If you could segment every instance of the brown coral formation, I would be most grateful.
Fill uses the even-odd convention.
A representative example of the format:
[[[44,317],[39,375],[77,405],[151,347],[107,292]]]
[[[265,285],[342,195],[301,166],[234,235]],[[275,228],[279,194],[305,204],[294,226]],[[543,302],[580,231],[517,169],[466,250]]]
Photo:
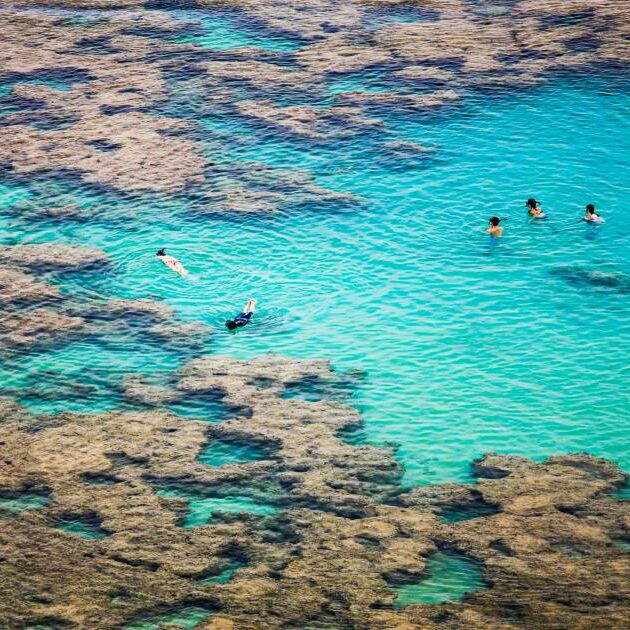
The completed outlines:
[[[16,73],[10,98],[29,105],[29,111],[5,114],[0,134],[0,161],[22,176],[60,170],[78,173],[86,183],[109,186],[129,193],[152,192],[175,194],[206,186],[213,161],[197,140],[202,133],[194,120],[184,121],[162,113],[161,105],[173,97],[168,77],[181,75],[182,87],[197,80],[208,112],[229,108],[290,134],[326,141],[372,126],[363,109],[391,107],[417,114],[453,103],[468,89],[536,86],[557,72],[598,65],[625,64],[629,61],[628,30],[624,9],[615,1],[544,2],[525,0],[500,5],[453,0],[404,5],[430,11],[435,18],[386,23],[374,30],[367,26],[374,7],[393,6],[400,2],[334,2],[327,0],[250,2],[246,0],[231,2],[271,32],[299,38],[296,53],[280,54],[249,46],[226,52],[176,42],[172,36],[186,28],[186,21],[173,19],[167,12],[142,10],[136,0],[56,0],[53,6],[69,8],[135,8],[139,10],[108,13],[88,27],[67,27],[61,17],[42,13],[3,13],[7,45],[0,56],[4,73]],[[272,212],[287,202],[278,203],[276,190],[251,190],[238,181],[209,192],[223,197],[207,200],[215,212]],[[380,92],[357,90],[339,95],[338,100],[352,108],[327,103],[315,106],[302,102],[305,95],[325,103],[325,80],[332,74],[359,75],[368,68],[380,71],[387,88]],[[27,83],[29,76],[61,69],[74,79],[68,91]],[[221,4],[214,0],[198,0],[194,6],[215,8]],[[164,37],[144,36],[143,30],[159,29]],[[300,97],[300,102],[286,104],[286,95]],[[251,197],[258,194],[262,198],[254,210]]]
[[[119,37],[121,26],[114,22],[94,27],[87,33],[79,29],[63,28],[59,19],[44,15],[14,16],[4,16],[5,33],[10,44],[2,53],[3,72],[26,76],[30,73],[55,71],[60,68],[77,73],[78,80],[69,91],[64,92],[44,86],[16,84],[11,97],[35,104],[39,118],[54,120],[60,111],[70,124],[58,129],[41,129],[22,123],[23,115],[14,113],[0,131],[1,143],[0,162],[11,165],[17,173],[35,173],[52,169],[78,171],[86,182],[108,185],[124,190],[173,191],[181,190],[189,183],[201,183],[206,162],[193,141],[175,136],[172,132],[182,130],[182,122],[137,111],[164,98],[165,86],[159,67],[145,62],[144,56],[152,50],[151,41],[144,38]],[[80,46],[85,36],[110,39],[112,46],[120,45],[123,51],[104,55],[85,53]],[[104,152],[98,148],[98,141],[107,141],[113,148]]]
[[[364,117],[360,109],[348,107],[336,107],[328,109],[319,109],[303,106],[294,106],[283,108],[278,108],[270,101],[240,101],[237,106],[240,113],[293,134],[321,140],[341,137],[351,135],[370,127],[381,126],[381,121]]]
[[[196,605],[209,613],[204,628],[225,629],[338,627],[361,628],[622,628],[630,625],[629,503],[610,496],[626,480],[615,464],[586,455],[556,456],[538,464],[519,457],[488,455],[475,464],[477,483],[419,487],[403,493],[393,447],[351,446],[342,439],[343,430],[361,425],[360,414],[337,400],[339,385],[354,384],[354,376],[335,373],[326,361],[296,361],[271,355],[246,362],[203,355],[161,381],[130,374],[120,386],[129,411],[97,415],[33,416],[9,402],[0,403],[0,499],[17,500],[31,492],[48,498],[40,510],[0,511],[0,627],[114,628]],[[181,23],[134,0],[13,0],[11,5],[139,9],[103,17],[87,29],[50,14],[2,12],[6,44],[0,54],[4,75],[15,79],[8,99],[25,106],[2,117],[0,163],[18,177],[61,171],[77,172],[84,182],[135,194],[142,192],[181,193],[200,186],[198,212],[244,213],[271,212],[305,203],[357,203],[353,196],[321,188],[310,174],[249,163],[212,170],[217,180],[206,186],[212,160],[201,151],[199,124],[163,112],[171,97],[168,77],[181,74],[209,113],[228,110],[285,133],[327,142],[380,124],[365,113],[376,106],[430,113],[458,100],[466,88],[537,85],[553,73],[599,64],[624,64],[630,60],[628,21],[618,2],[520,0],[494,11],[490,4],[450,0],[418,3],[436,13],[436,20],[394,23],[372,31],[364,25],[371,6],[399,3],[319,0],[234,2],[271,30],[301,38],[296,54],[274,54],[251,46],[225,54],[142,34],[142,28],[178,33]],[[82,300],[63,294],[48,276],[61,272],[85,273],[109,266],[108,255],[97,249],[51,244],[0,248],[0,352],[24,352],[141,323],[141,333],[170,344],[204,343],[208,332],[197,323],[174,324],[172,310],[150,300]],[[429,558],[439,549],[455,550],[478,562],[487,586],[457,602],[396,608],[394,586],[423,579]],[[329,74],[359,75],[367,69],[380,71],[387,91],[347,91],[321,106],[286,103],[292,95],[317,95]],[[261,502],[278,512],[264,517],[215,510],[207,524],[184,527],[197,502],[238,497]],[[258,445],[264,453],[259,461],[212,467],[198,461],[203,449],[214,442]],[[72,79],[68,91],[28,83],[29,78],[61,69]],[[105,537],[86,539],[59,529],[66,520],[97,524]],[[425,155],[428,149],[407,142],[386,142],[383,149],[398,158]],[[75,205],[52,205],[44,212],[53,217],[81,216]],[[201,410],[198,419],[184,419],[167,410],[191,403]],[[226,583],[207,581],[237,563],[240,567]],[[223,408],[224,422],[203,413],[204,405]],[[215,0],[198,0],[196,6],[216,6]]]
[[[86,269],[92,267],[106,265],[110,262],[105,252],[97,248],[57,243],[47,243],[45,244],[26,244],[0,248],[0,260],[6,264],[38,270],[53,270],[62,271]]]
[[[64,414],[50,418],[32,417],[7,402],[1,410],[0,436],[4,452],[0,468],[0,496],[16,496],[28,490],[50,493],[47,507],[0,518],[4,562],[0,564],[0,621],[10,627],[54,622],[72,627],[112,627],[197,605],[208,613],[207,628],[307,627],[316,626],[376,628],[495,628],[624,627],[630,619],[630,557],[617,541],[630,538],[630,505],[610,496],[626,479],[614,464],[586,455],[556,456],[538,464],[519,457],[490,455],[476,463],[477,484],[418,487],[401,496],[391,449],[345,445],[338,436],[339,429],[361,422],[357,413],[330,399],[335,386],[352,376],[333,373],[325,361],[296,361],[270,355],[248,362],[210,356],[193,360],[158,390],[138,377],[128,379],[128,390],[158,406],[191,397],[219,398],[239,415],[218,425],[178,417],[161,410],[92,416]],[[468,594],[462,602],[394,608],[396,583],[422,580],[427,560],[439,548],[456,549],[479,562],[487,588]],[[245,493],[276,505],[280,513],[267,517],[217,515],[207,526],[181,527],[189,496],[237,496]],[[214,440],[236,440],[264,445],[267,455],[260,461],[211,467],[196,460],[205,444]],[[55,528],[63,518],[93,519],[108,536],[87,540]],[[241,567],[227,583],[213,583],[203,578],[217,574],[236,560]],[[308,402],[296,396],[306,389],[320,392],[319,402]],[[177,489],[181,495],[159,496],[159,488]],[[492,513],[474,511],[492,505]]]
[[[49,280],[50,274],[69,273],[96,273],[110,267],[110,258],[99,248],[57,243],[4,246],[0,248],[0,261],[3,265],[0,275],[0,351],[5,356],[57,345],[65,345],[81,337],[94,337],[112,335],[139,321],[145,325],[140,329],[147,335],[168,344],[192,344],[208,337],[208,332],[201,324],[193,322],[183,323],[174,321],[174,310],[165,304],[148,299],[127,300],[123,299],[81,298],[63,292]]]

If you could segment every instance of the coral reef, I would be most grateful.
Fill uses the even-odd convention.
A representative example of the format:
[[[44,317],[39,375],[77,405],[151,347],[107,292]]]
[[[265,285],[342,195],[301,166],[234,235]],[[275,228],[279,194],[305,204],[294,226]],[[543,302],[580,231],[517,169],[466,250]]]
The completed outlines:
[[[0,260],[6,264],[38,270],[59,270],[63,271],[84,269],[100,265],[108,264],[109,260],[105,252],[97,248],[57,243],[19,245],[0,248]]]
[[[230,3],[267,30],[296,38],[298,45],[295,53],[275,53],[250,45],[231,51],[217,51],[177,42],[175,36],[186,29],[187,22],[163,12],[143,10],[136,0],[55,0],[53,7],[135,10],[106,13],[91,25],[67,27],[62,17],[44,13],[20,13],[19,6],[43,3],[12,2],[15,11],[2,14],[7,44],[2,53],[3,76],[12,82],[8,101],[25,105],[25,111],[5,113],[0,130],[0,163],[22,176],[56,171],[77,173],[85,182],[131,193],[147,192],[176,194],[205,185],[213,167],[212,158],[198,140],[204,137],[195,116],[185,121],[164,110],[173,78],[185,85],[197,81],[207,112],[230,109],[288,133],[322,140],[353,133],[374,123],[362,110],[386,106],[415,113],[431,111],[456,101],[469,89],[505,89],[538,85],[557,72],[589,67],[627,64],[630,58],[627,22],[623,8],[615,1],[542,2],[531,0],[494,5],[454,0],[421,3],[422,10],[431,12],[431,18],[388,22],[373,30],[366,25],[375,6],[395,6],[400,2],[332,2],[328,0],[250,2],[243,0]],[[288,203],[275,197],[277,191],[257,189],[255,194],[238,182],[213,192],[223,198],[207,198],[213,212],[272,212]],[[322,86],[327,75],[357,76],[368,68],[380,71],[387,89],[381,92],[353,89],[339,95],[337,103],[327,104]],[[214,8],[224,5],[213,0],[198,0],[192,6]],[[46,82],[46,77],[61,77],[68,85],[67,89]],[[261,203],[253,210],[250,195],[261,194]],[[425,83],[441,89],[427,94]],[[352,109],[339,107],[339,102],[352,104]]]
[[[335,107],[328,110],[323,110],[302,106],[293,106],[285,108],[275,107],[271,101],[241,101],[236,105],[243,115],[250,116],[265,123],[291,133],[315,139],[328,139],[355,134],[367,128],[381,125],[380,121],[364,117],[360,109],[348,107]]]
[[[208,333],[200,323],[174,321],[174,310],[163,303],[148,299],[133,300],[79,297],[61,290],[50,282],[50,274],[85,273],[95,275],[100,271],[111,269],[110,258],[99,248],[57,243],[44,243],[0,247],[0,260],[4,266],[0,272],[0,352],[4,355],[13,355],[56,345],[65,345],[79,338],[115,335],[119,329],[135,325],[139,321],[144,325],[139,329],[149,336],[177,346],[198,344],[202,338],[207,339]]]
[[[205,628],[224,629],[339,627],[344,628],[622,628],[630,625],[630,503],[612,496],[627,479],[615,464],[582,453],[552,457],[542,462],[493,453],[472,464],[477,482],[403,488],[394,446],[348,445],[342,432],[361,426],[362,418],[339,394],[357,386],[357,375],[334,372],[327,361],[301,361],[270,355],[247,361],[197,354],[171,375],[129,374],[117,385],[122,407],[113,413],[32,415],[9,400],[0,400],[0,627],[118,628],[148,620],[168,621],[178,612]],[[106,204],[87,209],[47,191],[43,177],[73,177],[116,198],[142,200],[142,193],[174,198],[190,215],[271,213],[309,205],[360,204],[354,195],[321,187],[311,173],[225,159],[235,134],[220,127],[226,114],[270,134],[332,143],[369,130],[386,130],[390,110],[424,116],[458,103],[472,90],[524,88],[541,84],[556,73],[630,62],[626,8],[615,0],[524,0],[501,3],[431,0],[411,4],[430,11],[430,18],[368,25],[373,8],[398,5],[400,0],[281,0],[181,3],[184,8],[232,5],[269,32],[295,38],[296,51],[274,52],[250,45],[225,52],[177,41],[187,24],[138,0],[12,0],[2,11],[0,166],[8,178],[28,185],[39,201],[9,208],[13,217],[76,221],[92,214],[110,218]],[[122,331],[160,342],[161,348],[198,348],[208,340],[208,330],[199,323],[177,321],[170,306],[151,300],[77,294],[58,286],[60,276],[90,278],[116,269],[102,249],[58,243],[36,243],[0,247],[0,350],[3,360],[80,340],[113,338]],[[453,603],[396,605],[396,587],[424,580],[430,559],[441,550],[455,550],[478,564],[486,586]],[[82,381],[84,366],[71,378],[45,369],[34,373],[26,388],[11,387],[11,395],[87,397],[95,386]],[[213,441],[257,446],[261,457],[210,467],[199,457]],[[628,293],[626,276],[567,268],[552,272],[567,282]],[[393,160],[419,160],[440,150],[383,136],[383,153]],[[98,20],[69,25],[67,14],[32,7],[99,9]],[[325,89],[330,77],[357,80],[335,94]],[[379,92],[362,83],[367,74],[377,76]],[[187,404],[199,414],[176,415]],[[186,103],[179,118],[171,103]]]
[[[503,627],[624,627],[630,619],[630,557],[615,541],[630,539],[630,503],[609,496],[627,480],[615,464],[584,454],[554,456],[539,464],[515,456],[489,455],[475,463],[476,484],[415,487],[401,495],[398,467],[389,448],[347,446],[337,437],[340,429],[361,422],[357,412],[327,398],[326,391],[355,377],[333,372],[326,361],[299,361],[269,355],[246,362],[225,357],[207,356],[193,360],[158,387],[139,377],[127,378],[127,393],[158,408],[152,411],[85,415],[31,416],[10,402],[2,402],[0,432],[4,455],[0,464],[0,496],[18,497],[28,492],[48,493],[49,503],[0,517],[4,562],[0,564],[0,622],[9,627],[54,623],[68,626],[110,628],[179,611],[197,611],[205,628],[308,627],[314,624],[361,628]],[[479,563],[486,587],[468,594],[463,601],[395,607],[395,585],[422,580],[429,560],[438,549],[455,549]],[[268,516],[216,512],[207,525],[182,527],[182,519],[198,498],[249,496],[281,510]],[[186,397],[216,396],[239,415],[217,425],[179,417],[159,408]],[[262,445],[263,459],[215,467],[197,460],[206,445],[216,439]],[[97,523],[101,537],[85,538],[56,527],[59,522]],[[322,400],[309,402],[286,393],[317,384]],[[463,518],[447,520],[441,514],[460,510]],[[220,575],[236,562],[227,580],[206,578]],[[468,507],[492,506],[484,514]]]

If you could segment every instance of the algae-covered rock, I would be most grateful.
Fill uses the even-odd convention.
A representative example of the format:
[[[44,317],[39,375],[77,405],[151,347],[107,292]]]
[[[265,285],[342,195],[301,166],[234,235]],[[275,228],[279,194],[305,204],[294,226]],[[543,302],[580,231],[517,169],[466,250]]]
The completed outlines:
[[[85,323],[82,318],[68,316],[54,310],[46,308],[39,308],[28,311],[5,315],[0,321],[0,348],[11,350],[18,350],[25,347],[29,348],[36,347],[48,346],[61,340],[66,341],[69,336],[73,336],[80,332]]]
[[[54,286],[38,281],[32,276],[16,269],[6,268],[0,269],[0,301],[5,304],[14,303],[21,303],[46,302],[57,299],[60,295],[58,288]]]
[[[99,248],[57,243],[47,243],[45,244],[36,244],[18,245],[0,248],[0,261],[18,266],[38,270],[58,270],[63,271],[84,269],[99,265],[105,265],[109,263],[109,259],[106,253]]]
[[[0,406],[0,439],[6,452],[0,462],[0,497],[35,490],[49,493],[48,505],[0,520],[6,562],[0,563],[0,620],[10,627],[54,617],[60,624],[109,628],[190,607],[217,614],[216,623],[209,617],[204,627],[304,627],[325,623],[333,627],[396,628],[432,628],[448,621],[454,627],[503,628],[514,622],[525,628],[585,627],[593,624],[624,628],[630,618],[630,559],[617,541],[630,536],[630,505],[609,496],[626,478],[613,463],[581,454],[552,457],[538,464],[519,457],[489,455],[474,464],[480,480],[471,485],[420,486],[399,497],[399,471],[389,449],[347,446],[336,436],[339,428],[362,421],[356,413],[331,399],[336,382],[349,376],[332,372],[327,361],[299,361],[272,355],[246,361],[210,356],[195,359],[158,387],[137,377],[126,379],[127,392],[158,406],[193,396],[221,393],[223,402],[244,414],[214,426],[159,411],[83,415],[63,414],[45,422],[6,402]],[[425,580],[428,562],[438,548],[455,549],[477,562],[486,585],[459,601],[395,608],[396,585]],[[191,510],[207,501],[229,500],[244,494],[276,505],[276,516],[215,513],[208,525],[184,526]],[[212,468],[198,460],[199,452],[214,438],[266,445],[267,459]],[[96,520],[106,537],[90,540],[53,529],[55,522],[72,517]],[[322,400],[310,402],[295,396],[297,384],[318,382]],[[201,576],[218,575],[232,561],[240,567],[227,581],[207,582]],[[470,505],[488,502],[495,506],[492,512],[470,512]],[[443,520],[442,513],[463,510],[463,518]]]

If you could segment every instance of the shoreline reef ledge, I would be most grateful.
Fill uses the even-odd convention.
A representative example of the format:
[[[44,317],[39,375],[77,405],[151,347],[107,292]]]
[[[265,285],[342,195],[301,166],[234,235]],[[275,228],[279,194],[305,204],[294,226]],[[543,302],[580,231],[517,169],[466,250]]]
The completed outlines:
[[[7,399],[0,401],[0,440],[4,445],[0,466],[0,498],[16,503],[23,496],[47,496],[36,508],[0,513],[0,534],[5,562],[0,563],[0,624],[10,627],[47,624],[108,629],[197,607],[209,614],[204,627],[256,628],[306,627],[323,622],[335,627],[388,628],[495,628],[626,627],[630,621],[630,556],[624,546],[630,539],[630,502],[613,496],[628,479],[614,463],[585,454],[558,455],[537,463],[521,457],[489,454],[474,463],[475,484],[436,484],[403,489],[400,485],[401,470],[390,447],[344,444],[339,431],[362,423],[360,414],[335,399],[358,378],[352,373],[334,372],[327,360],[303,361],[268,354],[246,362],[214,355],[192,359],[157,388],[139,376],[127,379],[130,393],[155,407],[147,411],[33,416]],[[440,551],[461,553],[479,566],[484,586],[456,601],[395,607],[396,587],[423,582],[432,557]],[[262,455],[254,461],[211,466],[198,459],[213,441],[255,446]],[[206,399],[223,404],[232,416],[217,424],[175,415],[162,406]],[[84,538],[58,528],[56,523],[96,523],[100,537]],[[206,520],[187,525],[191,512],[212,504]],[[246,512],[253,505],[269,506],[257,516]],[[212,581],[232,566],[228,579]],[[319,392],[318,401],[299,397]]]

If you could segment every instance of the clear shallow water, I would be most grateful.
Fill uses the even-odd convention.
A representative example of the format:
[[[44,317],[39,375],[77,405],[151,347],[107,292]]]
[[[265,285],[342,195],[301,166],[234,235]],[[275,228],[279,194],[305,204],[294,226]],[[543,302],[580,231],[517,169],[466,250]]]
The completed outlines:
[[[212,612],[207,609],[199,606],[191,606],[180,610],[156,616],[150,619],[133,622],[125,626],[125,630],[158,630],[163,627],[193,628],[209,617]]]
[[[65,520],[67,521],[62,521],[57,524],[58,528],[70,534],[78,536],[82,538],[91,539],[99,539],[107,537],[107,533],[95,524],[90,523],[77,520]]]
[[[15,514],[25,510],[39,510],[45,507],[50,502],[50,498],[48,496],[28,493],[21,494],[23,495],[12,497],[0,497],[0,514],[5,513]]]
[[[176,38],[177,43],[191,43],[201,47],[213,50],[232,50],[244,47],[255,47],[274,52],[286,52],[298,49],[301,44],[298,40],[281,37],[275,34],[262,33],[241,17],[239,12],[227,10],[215,11],[176,10],[168,13],[174,18],[188,24],[188,32]]]
[[[245,565],[238,563],[230,566],[216,575],[204,578],[198,581],[201,584],[205,584],[216,583],[223,584],[229,582],[232,578],[238,569]]]
[[[264,458],[264,453],[259,449],[247,444],[242,444],[222,442],[217,440],[211,440],[198,456],[198,460],[207,465],[214,467],[238,463],[245,463],[258,460]]]
[[[221,512],[239,514],[250,514],[258,516],[265,516],[275,514],[278,509],[274,506],[265,504],[248,497],[242,496],[214,497],[206,497],[191,495],[175,490],[158,490],[157,495],[165,497],[176,497],[188,500],[188,512],[181,525],[186,528],[193,528],[208,524],[212,520],[214,512]]]
[[[415,604],[438,604],[450,601],[460,600],[469,592],[480,589],[485,586],[479,567],[475,562],[459,554],[443,552],[438,552],[428,560],[425,578],[417,582],[404,585],[396,588],[397,596],[395,603],[396,607],[401,608]]]
[[[511,93],[469,94],[458,107],[430,116],[375,112],[386,123],[381,131],[327,143],[314,143],[260,127],[232,113],[208,114],[196,109],[195,94],[180,93],[173,78],[170,114],[197,119],[207,156],[228,168],[246,161],[311,172],[320,185],[361,196],[364,203],[358,208],[327,204],[292,207],[274,216],[225,217],[192,215],[190,198],[124,197],[92,190],[70,179],[49,180],[45,188],[57,199],[99,210],[91,221],[79,223],[25,220],[10,207],[39,199],[27,184],[4,183],[0,189],[2,243],[63,241],[103,247],[114,262],[114,273],[96,278],[84,273],[51,276],[68,293],[164,299],[186,320],[204,322],[214,329],[202,351],[247,358],[271,351],[299,358],[329,357],[337,369],[363,368],[368,374],[350,401],[364,413],[368,442],[397,442],[407,484],[470,479],[469,461],[492,449],[539,458],[553,453],[584,450],[618,461],[629,471],[630,294],[612,287],[573,283],[549,270],[569,266],[630,276],[630,219],[627,209],[630,92],[621,77],[560,77],[546,87]],[[119,329],[61,349],[6,362],[0,367],[3,388],[37,412],[78,411],[99,412],[121,405],[120,383],[125,374],[173,371],[188,353]],[[362,85],[378,85],[372,71],[329,80],[319,97],[325,105],[336,92]],[[222,325],[252,295],[260,301],[255,322],[234,336]],[[410,141],[437,148],[432,157],[400,157],[383,147],[383,141]],[[51,370],[95,388],[73,397],[39,378]],[[168,273],[153,255],[165,246],[193,272],[188,282]],[[541,199],[550,221],[529,225],[522,204],[531,195]],[[483,233],[489,215],[509,217],[502,242],[491,244]],[[596,231],[578,222],[586,203],[595,202],[608,222]],[[208,27],[208,36],[231,42],[239,24]],[[269,35],[240,29],[243,46]]]

